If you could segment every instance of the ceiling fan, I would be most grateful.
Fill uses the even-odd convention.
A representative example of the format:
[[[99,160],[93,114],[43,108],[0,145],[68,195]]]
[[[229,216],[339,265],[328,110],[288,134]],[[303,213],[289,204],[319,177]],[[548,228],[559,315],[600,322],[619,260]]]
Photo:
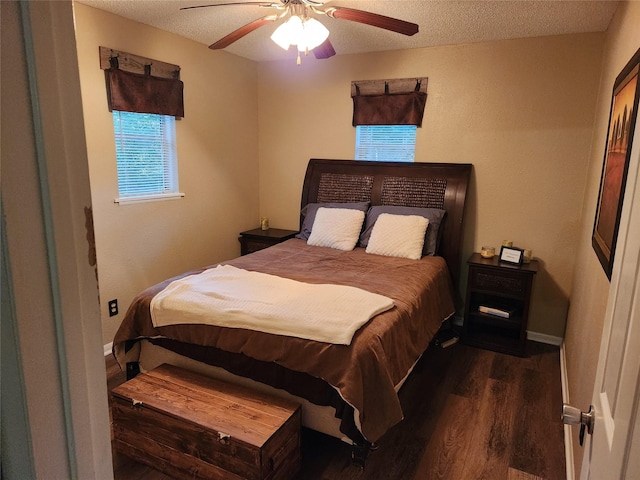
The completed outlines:
[[[322,23],[312,17],[310,13],[364,24],[384,29],[409,36],[416,34],[419,28],[417,24],[378,14],[345,7],[333,6],[324,7],[324,2],[309,0],[280,0],[276,2],[255,1],[251,2],[230,2],[182,7],[182,10],[234,5],[254,6],[277,9],[278,12],[257,19],[237,29],[209,46],[210,50],[223,49],[262,26],[281,19],[288,18],[274,32],[270,39],[287,51],[292,44],[298,47],[298,65],[300,62],[300,52],[307,53],[312,50],[316,58],[321,59],[328,58],[336,54],[335,50],[328,38],[330,32]]]

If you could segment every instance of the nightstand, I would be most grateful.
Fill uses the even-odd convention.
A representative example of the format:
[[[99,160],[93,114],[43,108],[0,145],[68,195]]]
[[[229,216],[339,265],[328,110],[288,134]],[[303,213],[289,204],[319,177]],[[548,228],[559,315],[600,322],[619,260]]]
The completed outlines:
[[[271,228],[264,230],[260,228],[250,230],[239,233],[239,239],[241,246],[241,255],[244,255],[264,249],[294,237],[298,233],[297,231]]]
[[[479,253],[474,253],[468,261],[469,268],[462,339],[466,344],[501,352],[521,356],[526,356],[526,340],[529,309],[534,276],[538,270],[538,262],[533,260],[529,263],[518,266],[500,262],[498,256],[488,259],[482,258]]]

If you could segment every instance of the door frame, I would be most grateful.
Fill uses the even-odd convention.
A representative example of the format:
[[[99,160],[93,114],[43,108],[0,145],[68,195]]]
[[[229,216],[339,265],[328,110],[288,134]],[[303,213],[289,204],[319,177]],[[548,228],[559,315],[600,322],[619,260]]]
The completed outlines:
[[[21,363],[18,367],[25,398],[22,408],[32,453],[34,478],[113,478],[107,391],[96,268],[91,263],[91,201],[72,1],[2,2],[2,150],[2,207],[6,223],[7,272],[11,273],[9,289],[15,312],[16,346]]]

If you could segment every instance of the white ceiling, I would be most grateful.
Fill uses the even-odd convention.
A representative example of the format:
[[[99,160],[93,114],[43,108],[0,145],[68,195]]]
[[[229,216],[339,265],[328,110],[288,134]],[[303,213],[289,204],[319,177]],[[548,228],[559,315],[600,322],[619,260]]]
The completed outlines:
[[[368,52],[470,43],[495,40],[587,32],[600,32],[606,30],[619,2],[615,1],[553,0],[473,0],[462,1],[422,0],[333,0],[325,2],[325,6],[337,6],[354,8],[397,18],[419,24],[420,31],[415,35],[410,37],[362,24],[321,16],[316,16],[330,31],[330,40],[338,55]],[[238,5],[184,10],[180,7],[228,2],[232,0],[77,0],[81,3],[107,11],[132,20],[178,34],[207,46],[251,21],[276,12],[275,9]],[[296,58],[295,46],[285,52],[268,38],[281,22],[275,22],[262,27],[227,47],[225,51],[256,61]]]

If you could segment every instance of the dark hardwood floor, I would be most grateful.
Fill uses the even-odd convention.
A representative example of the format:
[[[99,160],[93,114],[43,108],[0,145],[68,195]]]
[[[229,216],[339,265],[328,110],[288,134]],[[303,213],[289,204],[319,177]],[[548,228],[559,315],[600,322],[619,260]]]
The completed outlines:
[[[562,403],[559,356],[558,347],[529,342],[527,358],[521,358],[470,347],[459,343],[445,349],[431,347],[422,358],[400,392],[405,418],[379,441],[378,449],[370,453],[364,471],[350,464],[350,446],[336,439],[305,429],[302,438],[302,467],[297,477],[302,480],[325,479],[374,479],[529,480],[536,479],[553,480],[566,479],[563,432],[560,414]],[[115,480],[168,480],[168,476],[114,453]],[[107,357],[108,390],[124,381],[124,376],[111,358]]]

